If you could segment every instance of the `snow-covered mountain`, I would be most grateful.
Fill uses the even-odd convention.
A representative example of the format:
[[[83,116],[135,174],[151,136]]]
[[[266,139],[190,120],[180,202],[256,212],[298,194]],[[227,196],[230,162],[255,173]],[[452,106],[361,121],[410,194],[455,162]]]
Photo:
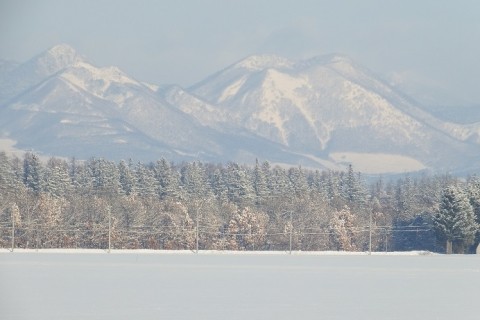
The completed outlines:
[[[237,148],[228,141],[229,136],[204,125],[200,121],[169,103],[155,91],[155,87],[138,81],[127,75],[116,67],[100,68],[94,66],[67,45],[59,45],[8,72],[8,76],[16,80],[3,100],[7,101],[0,112],[0,130],[3,137],[17,141],[17,148],[37,150],[48,154],[79,157],[102,156],[116,159],[127,158],[146,160],[154,160],[162,156],[172,159],[204,159],[214,161],[226,161],[247,155],[254,156],[251,150],[257,148],[257,144],[264,145],[275,157],[278,162],[285,158],[293,159],[277,145],[248,133],[229,138],[236,143]]]
[[[253,162],[256,157],[274,162],[323,168],[337,168],[347,163],[353,163],[357,170],[368,172],[394,172],[413,171],[429,168],[443,170],[466,170],[479,167],[480,147],[480,123],[458,124],[441,121],[418,107],[413,101],[343,55],[322,56],[302,61],[293,61],[273,55],[257,55],[248,57],[216,73],[188,89],[173,85],[159,87],[136,80],[116,67],[101,68],[93,65],[67,45],[58,45],[20,65],[2,61],[0,67],[0,137],[15,140],[17,148],[31,149],[51,155],[80,157],[103,156],[114,159],[129,158],[152,161],[162,156],[173,159]]]
[[[296,152],[336,162],[356,162],[359,167],[373,166],[373,170],[394,162],[398,169],[406,171],[428,167],[450,170],[457,166],[461,167],[470,166],[478,155],[480,127],[478,123],[466,126],[441,121],[417,107],[410,100],[367,70],[357,65],[347,57],[340,55],[327,55],[304,61],[293,62],[272,55],[262,55],[249,57],[217,73],[189,89],[193,94],[206,100],[209,104],[195,109],[184,107],[183,111],[201,116],[207,111],[217,115],[216,122],[225,122],[258,134],[265,138],[282,144]]]

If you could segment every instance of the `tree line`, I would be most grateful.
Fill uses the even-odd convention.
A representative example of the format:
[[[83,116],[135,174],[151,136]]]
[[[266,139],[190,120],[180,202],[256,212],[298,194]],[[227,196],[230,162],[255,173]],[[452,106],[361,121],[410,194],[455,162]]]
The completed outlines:
[[[475,175],[462,179],[448,175],[405,175],[396,179],[366,178],[350,166],[344,171],[306,169],[301,167],[272,166],[268,161],[258,162],[251,166],[234,163],[220,164],[193,162],[174,163],[162,158],[155,162],[145,163],[122,160],[118,162],[95,158],[84,161],[57,158],[41,161],[38,155],[28,152],[21,158],[0,152],[0,246],[6,248],[116,248],[248,250],[328,250],[363,251],[423,250],[460,253],[472,251],[479,240],[478,227],[480,216],[480,180]]]

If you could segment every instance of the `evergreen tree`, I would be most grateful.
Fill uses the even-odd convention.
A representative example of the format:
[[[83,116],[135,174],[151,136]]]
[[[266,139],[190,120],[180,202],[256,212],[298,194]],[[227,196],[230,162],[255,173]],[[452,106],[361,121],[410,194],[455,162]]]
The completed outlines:
[[[438,238],[446,241],[446,249],[447,253],[453,253],[453,245],[457,245],[458,251],[465,251],[465,246],[472,243],[478,228],[477,224],[475,221],[473,209],[466,195],[462,190],[455,186],[450,186],[445,189],[442,195],[439,209],[434,218],[434,226]]]
[[[133,172],[132,174],[131,166],[127,164],[124,160],[121,160],[118,165],[119,179],[120,184],[124,194],[128,196],[135,193],[135,178]]]
[[[470,202],[472,206],[477,224],[478,225],[480,226],[480,179],[476,176],[474,176],[469,179],[468,184],[468,193]],[[477,233],[476,239],[476,243],[480,243],[480,228]]]
[[[17,181],[11,162],[6,153],[2,151],[0,154],[0,199],[4,199],[8,198],[14,194],[16,189]],[[1,211],[1,206],[0,209]]]
[[[480,178],[476,176],[474,176],[469,179],[468,186],[468,191],[471,205],[472,205],[476,218],[476,222],[480,224]]]
[[[343,196],[347,203],[352,207],[363,207],[366,202],[366,191],[361,180],[360,174],[356,175],[353,169],[353,165],[349,165],[348,171],[344,176],[344,180],[342,183],[343,189]]]
[[[327,187],[326,182],[322,174],[319,170],[315,170],[315,172],[309,175],[307,179],[309,186],[310,190],[315,194],[318,196],[320,195],[326,199],[327,197]]]
[[[144,197],[152,197],[156,195],[156,190],[158,189],[157,185],[157,181],[154,176],[153,172],[146,167],[140,162],[135,166],[135,191],[139,196]]]
[[[24,169],[23,174],[24,172],[23,180],[25,185],[36,194],[40,193],[42,189],[42,183],[43,167],[38,156],[29,152],[25,154],[24,161]]]
[[[180,198],[182,195],[182,191],[180,187],[180,178],[179,174],[169,162],[166,159],[162,158],[156,162],[153,168],[155,178],[158,182],[158,188],[157,192],[162,199],[167,197]]]
[[[308,185],[306,177],[304,172],[300,167],[296,168],[290,168],[288,171],[288,175],[290,182],[290,184],[294,193],[297,198],[303,198],[307,196],[308,194]]]
[[[400,179],[397,184],[396,195],[396,204],[397,216],[399,220],[410,220],[414,217],[416,213],[415,196],[415,191],[414,184],[410,176],[408,174],[404,179]]]
[[[119,173],[117,167],[115,163],[104,159],[91,159],[88,163],[89,171],[92,177],[93,187],[98,193],[111,196],[121,193],[122,191],[119,178]]]
[[[269,162],[268,161],[264,161],[261,165],[261,170],[263,173],[264,178],[265,176],[265,182],[268,193],[268,195],[271,195],[272,193],[272,177],[271,166]]]
[[[71,188],[71,180],[68,171],[69,171],[68,164],[63,160],[55,158],[50,158],[44,171],[44,178],[43,187],[44,191],[49,193],[54,196],[58,197],[62,197],[69,193]]]
[[[210,191],[206,182],[205,172],[203,168],[200,163],[194,162],[192,163],[188,163],[182,168],[181,173],[181,181],[184,188],[188,195],[193,198],[199,198],[199,199],[207,197],[209,195]]]
[[[342,186],[340,174],[338,172],[328,171],[326,175],[326,180],[328,200],[330,205],[331,206],[338,209],[342,208],[345,204],[343,200],[342,193]]]
[[[226,181],[228,193],[229,200],[239,205],[246,206],[250,204],[254,198],[254,190],[248,175],[246,171],[235,163],[229,163],[227,167]]]
[[[211,182],[212,190],[217,199],[220,203],[224,203],[228,201],[227,191],[227,187],[225,179],[225,170],[222,168],[216,168],[213,173],[213,174],[211,178]]]
[[[264,170],[262,168],[259,164],[258,159],[256,159],[256,163],[253,172],[253,187],[255,192],[256,200],[256,204],[258,205],[262,203],[267,195],[268,195],[268,191],[266,179]]]
[[[270,188],[274,197],[279,197],[286,196],[288,197],[293,196],[293,189],[289,178],[285,170],[279,166],[275,166],[272,170],[271,180],[271,184]]]

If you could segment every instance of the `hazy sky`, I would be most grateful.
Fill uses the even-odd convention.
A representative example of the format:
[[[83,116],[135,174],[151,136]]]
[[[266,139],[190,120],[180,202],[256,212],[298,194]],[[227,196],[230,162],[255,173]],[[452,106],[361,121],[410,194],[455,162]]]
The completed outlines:
[[[255,0],[171,0],[167,1],[69,0],[0,0],[0,58],[24,61],[58,43],[68,43],[97,66],[116,65],[137,79],[159,84],[176,83],[186,87],[246,56],[255,53],[274,53],[291,58],[303,58],[334,52],[346,54],[375,72],[398,81],[409,81],[442,88],[439,92],[448,92],[470,103],[480,103],[480,0],[351,0],[347,1]]]

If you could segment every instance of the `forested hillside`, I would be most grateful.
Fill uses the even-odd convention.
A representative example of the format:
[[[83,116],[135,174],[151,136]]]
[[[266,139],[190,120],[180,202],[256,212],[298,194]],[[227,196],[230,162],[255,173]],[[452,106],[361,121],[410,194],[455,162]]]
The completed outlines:
[[[34,153],[26,153],[22,159],[8,156],[2,152],[0,158],[0,246],[6,248],[117,248],[249,250],[330,250],[365,251],[371,249],[375,251],[414,250],[426,250],[443,252],[450,246],[454,252],[468,252],[478,241],[477,231],[480,212],[480,180],[475,175],[465,180],[446,175],[404,176],[396,180],[378,178],[367,183],[363,176],[351,167],[346,171],[315,171],[297,167],[286,168],[258,162],[252,167],[231,162],[225,165],[199,162],[173,163],[163,159],[147,164],[128,161],[113,162],[105,159],[91,159],[87,161],[65,160],[54,157],[43,163]]]

